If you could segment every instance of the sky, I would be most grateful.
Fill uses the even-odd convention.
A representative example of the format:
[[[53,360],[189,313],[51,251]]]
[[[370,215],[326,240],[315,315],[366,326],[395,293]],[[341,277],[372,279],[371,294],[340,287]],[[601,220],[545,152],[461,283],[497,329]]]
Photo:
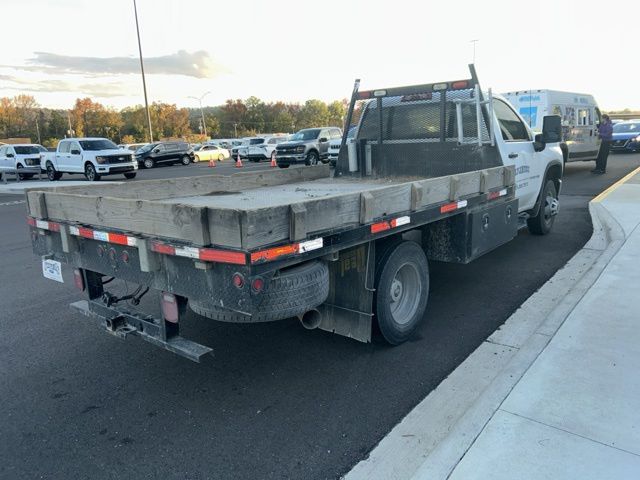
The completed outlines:
[[[203,96],[202,105],[221,105],[226,99],[256,96],[265,101],[302,102],[311,98],[330,101],[349,97],[356,77],[362,80],[361,89],[380,88],[467,78],[476,39],[475,62],[481,85],[496,92],[545,88],[593,94],[603,110],[640,109],[637,43],[640,2],[631,0],[592,1],[540,0],[533,2],[485,0],[386,0],[263,1],[137,0],[149,101],[174,103],[181,107],[198,107],[197,97]],[[44,107],[71,108],[76,98],[87,97],[116,109],[144,102],[132,0],[2,0],[3,47],[0,51],[0,97],[29,93]]]

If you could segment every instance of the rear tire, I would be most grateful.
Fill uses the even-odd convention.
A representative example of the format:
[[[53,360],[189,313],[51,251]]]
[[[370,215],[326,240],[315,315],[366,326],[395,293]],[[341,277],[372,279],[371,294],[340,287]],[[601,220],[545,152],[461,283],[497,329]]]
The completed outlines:
[[[127,172],[129,173],[124,173],[124,177],[127,179],[134,179],[136,177],[137,173],[138,172]]]
[[[155,162],[154,160],[150,158],[146,158],[143,162],[144,167],[148,169],[154,168],[155,164]]]
[[[528,228],[531,234],[538,235],[545,235],[549,233],[553,226],[558,209],[558,194],[553,180],[547,180],[543,191],[541,195],[541,202],[538,213],[535,217],[530,217],[527,221]]]
[[[200,162],[200,159],[198,155],[196,155],[194,159],[194,162]]]
[[[425,253],[417,243],[409,241],[404,241],[388,247],[378,264],[378,270],[374,305],[378,326],[383,337],[389,344],[396,345],[403,343],[414,333],[423,317],[428,302],[429,284],[429,272],[427,259]]]
[[[191,163],[191,159],[188,155],[184,155],[181,159],[181,163],[186,166],[190,164]]]
[[[56,171],[52,164],[50,162],[46,164],[46,170],[47,176],[50,181],[55,181],[59,180],[62,176],[62,173]]]

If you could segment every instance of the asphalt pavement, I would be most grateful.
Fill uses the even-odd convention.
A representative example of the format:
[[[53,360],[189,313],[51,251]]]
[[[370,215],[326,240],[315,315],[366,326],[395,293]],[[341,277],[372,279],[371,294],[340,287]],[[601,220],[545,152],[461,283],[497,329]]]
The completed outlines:
[[[551,235],[536,238],[523,230],[515,240],[466,266],[431,263],[431,294],[425,320],[411,342],[392,348],[378,341],[366,345],[321,331],[306,331],[294,320],[259,325],[226,325],[190,316],[184,334],[214,348],[216,356],[198,365],[134,339],[122,341],[102,332],[67,306],[80,297],[68,280],[63,286],[41,278],[39,259],[31,253],[24,208],[15,195],[0,195],[0,397],[3,401],[0,450],[0,478],[217,478],[338,478],[366,455],[386,433],[451,372],[587,241],[592,231],[587,206],[590,199],[640,164],[640,155],[611,155],[607,175],[591,176],[592,163],[569,164],[566,169],[559,216]],[[205,168],[202,164],[183,167],[165,167],[144,172],[158,179],[184,175],[177,169],[190,169],[189,174]],[[265,163],[247,168],[269,168]]]

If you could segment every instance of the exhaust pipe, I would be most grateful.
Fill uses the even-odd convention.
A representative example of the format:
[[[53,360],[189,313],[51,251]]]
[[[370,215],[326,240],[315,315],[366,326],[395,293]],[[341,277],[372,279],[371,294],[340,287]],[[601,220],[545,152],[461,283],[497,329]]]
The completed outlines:
[[[310,330],[318,328],[320,326],[322,319],[322,315],[319,310],[313,309],[308,311],[301,316],[299,316],[300,321],[304,328]]]

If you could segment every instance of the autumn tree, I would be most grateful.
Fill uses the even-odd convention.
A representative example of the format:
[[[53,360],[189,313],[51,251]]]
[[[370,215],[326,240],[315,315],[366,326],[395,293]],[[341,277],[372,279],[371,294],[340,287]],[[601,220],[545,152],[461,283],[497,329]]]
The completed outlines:
[[[306,101],[297,116],[296,121],[296,128],[299,129],[324,126],[328,124],[329,120],[329,111],[326,104],[319,100],[312,99]]]

